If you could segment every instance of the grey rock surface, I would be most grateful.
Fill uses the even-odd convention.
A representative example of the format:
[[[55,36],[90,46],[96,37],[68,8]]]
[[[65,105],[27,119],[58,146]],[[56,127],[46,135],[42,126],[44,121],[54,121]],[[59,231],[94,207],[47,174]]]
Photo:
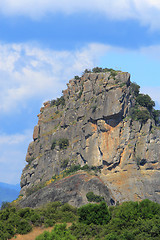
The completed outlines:
[[[101,169],[101,173],[98,174],[99,178],[103,180],[114,201],[139,200],[146,198],[160,202],[160,129],[156,127],[153,119],[150,119],[144,124],[138,121],[133,121],[129,116],[130,109],[134,107],[134,98],[131,92],[130,74],[118,71],[114,77],[111,72],[101,73],[85,73],[80,79],[71,79],[67,85],[69,87],[63,91],[63,98],[65,104],[56,101],[50,102],[46,102],[40,111],[38,124],[34,129],[33,138],[33,142],[29,144],[26,160],[28,163],[23,170],[21,181],[21,192],[24,196],[24,201],[29,203],[33,197],[36,207],[36,198],[40,198],[38,194],[43,193],[44,201],[47,201],[47,190],[48,192],[48,199],[65,201],[63,199],[68,190],[64,182],[67,180],[62,181],[64,185],[64,196],[61,192],[62,188],[60,189],[52,183],[47,187],[34,194],[33,196],[25,199],[27,189],[31,188],[38,184],[43,183],[51,179],[54,175],[58,175],[73,164],[95,166]],[[84,192],[84,196],[76,195],[76,191],[70,192],[71,198],[67,195],[67,201],[77,206],[85,203],[86,185],[83,185],[81,192]],[[58,142],[63,139],[68,139],[69,145],[61,149]],[[50,193],[52,186],[55,192],[54,196]],[[64,168],[64,162],[68,163]],[[73,195],[78,197],[74,199]],[[54,147],[52,143],[56,143]]]

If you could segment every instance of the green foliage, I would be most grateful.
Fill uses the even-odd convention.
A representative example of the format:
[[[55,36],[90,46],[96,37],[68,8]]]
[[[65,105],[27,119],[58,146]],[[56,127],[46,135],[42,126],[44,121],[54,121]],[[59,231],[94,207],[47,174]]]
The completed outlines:
[[[19,222],[19,223],[17,227],[17,228],[16,232],[20,234],[26,234],[32,230],[32,226],[27,220],[23,219]]]
[[[64,106],[65,104],[65,100],[63,96],[60,96],[62,97],[55,99],[57,100],[51,100],[50,104],[51,108],[53,106],[57,106],[61,105]]]
[[[80,170],[81,168],[80,164],[76,165],[77,164],[72,164],[69,169],[66,170],[67,175],[68,174],[73,173]]]
[[[160,124],[160,110],[157,110],[153,109],[152,114],[155,121],[155,124],[158,125]]]
[[[101,225],[92,224],[88,225],[82,223],[76,222],[78,223],[73,223],[71,227],[69,228],[72,234],[72,235],[76,236],[77,239],[101,239],[103,238],[99,238],[95,237],[100,235],[100,234],[103,230],[103,226]]]
[[[83,74],[86,73],[91,73],[91,70],[89,69],[85,69],[83,73]]]
[[[69,140],[65,138],[61,138],[58,140],[53,139],[51,147],[52,150],[54,150],[56,146],[59,146],[60,150],[65,149],[69,146]]]
[[[103,72],[103,69],[100,67],[96,67],[92,69],[93,74],[94,73],[98,73]]]
[[[66,168],[69,162],[69,159],[65,159],[61,162],[61,166],[60,167],[64,169],[65,168]]]
[[[78,80],[82,79],[78,76],[73,77],[77,80]]]
[[[107,224],[109,222],[110,218],[110,214],[107,206],[105,202],[101,202],[100,204],[88,204],[84,206],[83,206],[78,209],[79,221],[84,223],[88,225],[89,224],[93,223],[94,224],[100,225]]]
[[[61,138],[63,139],[59,139],[58,144],[60,149],[66,149],[69,145],[69,140],[65,138]]]
[[[97,105],[94,105],[92,108],[92,112],[94,113],[96,111]]]
[[[132,107],[130,114],[132,119],[138,121],[142,122],[140,123],[145,123],[147,120],[151,118],[151,116],[148,110],[147,109],[143,110],[137,109],[139,108],[135,108],[133,109]]]
[[[138,103],[140,105],[147,108],[147,109],[151,111],[154,106],[155,106],[155,102],[151,99],[149,95],[145,94],[139,94],[136,98],[136,100]]]
[[[81,98],[83,91],[84,90],[81,90],[78,95],[78,99]]]
[[[99,204],[88,204],[83,206],[78,209],[67,204],[63,204],[59,202],[50,203],[43,207],[35,209],[26,208],[22,209],[17,209],[11,206],[7,207],[0,211],[0,240],[6,240],[12,238],[16,233],[25,234],[32,230],[32,226],[52,226],[56,223],[65,222],[73,222],[70,228],[67,229],[66,224],[59,224],[55,226],[51,233],[45,232],[36,239],[40,240],[43,239],[72,240],[77,239],[85,240],[89,239],[98,240],[152,240],[160,240],[160,204],[150,201],[146,199],[140,202],[125,202],[118,206],[113,206],[108,209],[106,203],[102,202]]]
[[[57,144],[57,141],[54,139],[53,139],[51,147],[51,150],[54,150]]]
[[[1,205],[1,210],[6,209],[4,208],[9,208],[11,205],[9,202],[5,201],[3,201]]]
[[[88,201],[91,202],[98,202],[96,203],[104,201],[104,197],[97,195],[96,195],[92,192],[88,192],[86,195]]]
[[[44,233],[37,237],[36,238],[35,240],[50,240],[54,239],[59,240],[76,240],[76,237],[71,235],[71,234],[70,230],[66,228],[66,224],[64,223],[65,224],[61,224],[55,225],[54,229],[50,233],[46,231]]]
[[[132,82],[130,86],[131,92],[132,93],[137,97],[139,93],[140,87],[139,85],[134,82],[133,83]]]

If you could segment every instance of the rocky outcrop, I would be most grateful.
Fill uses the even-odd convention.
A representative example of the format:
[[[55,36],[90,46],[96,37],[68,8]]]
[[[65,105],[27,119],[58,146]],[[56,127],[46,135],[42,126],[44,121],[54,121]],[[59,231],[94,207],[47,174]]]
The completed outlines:
[[[32,194],[31,196],[27,197],[21,201],[21,206],[24,207],[31,207],[33,208],[41,206],[46,204],[47,203],[55,201],[60,201],[63,203],[67,203],[67,202],[72,205],[78,207],[87,203],[88,202],[86,196],[87,193],[91,191],[98,195],[99,195],[103,196],[108,205],[112,204],[115,202],[114,201],[111,197],[111,193],[99,177],[95,176],[92,176],[86,173],[78,173],[78,174],[70,176],[51,184]]]
[[[77,77],[69,81],[68,88],[64,91],[62,98],[45,103],[38,116],[39,118],[38,125],[34,128],[33,141],[29,146],[26,158],[27,164],[23,171],[21,179],[21,194],[25,196],[26,190],[40,183],[50,180],[54,175],[58,175],[67,168],[75,164],[95,166],[102,171],[97,175],[105,184],[110,193],[107,202],[112,197],[114,201],[139,200],[146,198],[160,202],[160,129],[156,127],[153,119],[149,119],[144,123],[131,119],[129,114],[135,103],[135,99],[131,89],[130,74],[118,71],[113,73],[112,72],[94,73],[85,73],[81,78]],[[56,196],[47,199],[65,201],[63,199],[68,191],[66,185],[67,179],[59,183],[61,187],[59,190],[55,190],[56,183],[53,183],[33,195],[35,200],[35,207],[39,204],[36,199],[41,193],[46,200],[48,195],[52,189],[56,192]],[[80,201],[77,193],[74,205],[78,206],[85,203],[84,195]],[[61,191],[63,185],[65,190],[64,195],[56,191]],[[70,197],[66,198],[70,202],[73,197],[72,192]],[[26,198],[29,204],[31,198]],[[82,187],[81,191],[86,193]],[[58,193],[61,197],[56,197]],[[102,192],[98,192],[102,195]]]

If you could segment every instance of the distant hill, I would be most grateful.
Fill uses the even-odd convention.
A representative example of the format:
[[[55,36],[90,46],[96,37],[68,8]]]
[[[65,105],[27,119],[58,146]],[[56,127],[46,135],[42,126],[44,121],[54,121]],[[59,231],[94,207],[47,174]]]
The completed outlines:
[[[10,202],[14,200],[18,197],[20,190],[20,186],[19,184],[15,185],[4,183],[0,182],[0,207],[3,201],[5,201]]]

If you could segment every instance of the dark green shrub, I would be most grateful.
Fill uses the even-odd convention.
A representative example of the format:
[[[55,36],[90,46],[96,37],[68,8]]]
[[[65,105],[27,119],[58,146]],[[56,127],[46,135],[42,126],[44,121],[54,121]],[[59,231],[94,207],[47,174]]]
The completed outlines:
[[[73,77],[77,80],[78,80],[82,79],[78,76]]]
[[[80,170],[81,168],[82,167],[78,164],[79,165],[72,164],[68,170],[66,170],[66,173],[73,173]]]
[[[69,159],[66,159],[62,161],[61,164],[61,168],[66,168],[69,162]]]
[[[55,105],[57,106],[61,105],[64,106],[65,104],[65,100],[63,96],[59,97],[61,98],[57,98]]]
[[[104,197],[102,197],[98,195],[96,195],[92,192],[88,192],[86,195],[88,201],[91,202],[100,202],[104,201]]]
[[[140,110],[136,112],[138,113],[137,114],[136,119],[143,123],[145,123],[149,118],[150,120],[150,115],[148,111],[146,110]]]
[[[64,106],[65,104],[65,100],[63,96],[60,96],[62,97],[55,99],[57,100],[51,100],[50,105],[50,107],[55,106],[59,106],[60,105]]]
[[[20,221],[17,227],[17,231],[16,232],[20,234],[26,234],[32,230],[32,225],[30,224],[29,223],[27,220],[24,219]]]
[[[141,123],[145,123],[149,118],[150,120],[151,116],[148,110],[146,109],[147,110],[142,110],[135,108],[136,109],[132,109],[130,113],[132,119],[138,121],[143,122]]]
[[[96,111],[97,105],[94,105],[92,108],[92,112],[94,113]]]
[[[37,226],[41,225],[40,218],[41,220],[41,218],[40,214],[39,214],[35,212],[34,212],[30,218],[30,219],[32,223],[33,224]]]
[[[90,203],[81,207],[78,209],[79,221],[84,223],[88,225],[89,224],[93,223],[94,224],[100,225],[107,224],[109,222],[110,218],[110,214],[107,206],[105,202],[101,202],[100,204],[90,204]]]
[[[135,93],[133,94],[137,97],[139,93],[140,87],[139,85],[134,82],[133,83],[132,82],[130,86],[131,92],[131,93]]]
[[[83,91],[84,90],[81,90],[78,95],[78,98],[81,98]]]
[[[92,69],[93,74],[94,73],[98,73],[103,72],[103,69],[100,67],[96,67]]]
[[[91,73],[91,70],[89,69],[85,69],[83,73]]]
[[[157,203],[151,201],[147,199],[144,200],[139,203],[139,204],[138,208],[140,217],[144,219],[148,219],[148,218],[150,219],[154,217],[155,215],[160,216],[160,205]]]
[[[103,231],[103,227],[102,225],[98,225],[92,224],[88,225],[81,223],[73,223],[71,227],[69,228],[72,234],[73,235],[77,237],[77,239],[92,239],[99,240],[103,238],[98,237],[101,232]]]
[[[11,207],[11,203],[7,202],[8,201],[3,201],[1,205],[1,210],[5,209],[6,208],[10,208]]]
[[[36,240],[53,240],[51,239],[55,240],[53,239],[58,240],[76,240],[76,237],[72,236],[70,232],[71,231],[66,228],[66,224],[58,224],[60,225],[55,225],[54,229],[50,232],[52,233],[50,233],[46,231],[42,234],[37,237],[36,236]]]
[[[65,138],[61,138],[63,139],[59,139],[58,144],[60,149],[66,149],[69,145],[69,140]]]
[[[30,218],[33,214],[33,210],[31,208],[27,207],[28,208],[23,208],[18,211],[18,215],[22,218]]]
[[[52,141],[51,149],[54,150],[56,146],[57,142],[55,139]]]
[[[136,99],[136,100],[141,106],[145,107],[149,110],[153,110],[151,109],[155,106],[155,102],[151,99],[149,95],[145,94],[139,94]]]
[[[115,233],[110,233],[112,234],[108,234],[104,239],[105,240],[120,240],[120,237]],[[124,240],[124,239],[123,238],[123,240]]]
[[[90,168],[86,163],[82,168],[81,166],[81,170],[90,170]]]
[[[152,114],[155,121],[155,124],[158,125],[160,124],[160,110],[157,110],[153,109]]]
[[[46,228],[51,227],[54,225],[56,221],[53,219],[47,219],[44,221],[44,225]]]

